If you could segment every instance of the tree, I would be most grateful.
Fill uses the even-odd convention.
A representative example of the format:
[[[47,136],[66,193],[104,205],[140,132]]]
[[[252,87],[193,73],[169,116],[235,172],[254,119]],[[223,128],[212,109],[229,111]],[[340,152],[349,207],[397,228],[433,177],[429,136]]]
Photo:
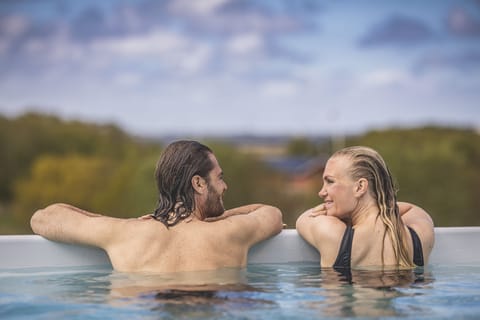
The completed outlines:
[[[480,209],[480,146],[480,136],[473,130],[448,128],[427,127],[414,129],[394,129],[382,131],[374,131],[359,137],[349,138],[348,145],[358,144],[370,146],[380,152],[388,164],[399,185],[398,199],[415,203],[426,209],[433,216],[436,226],[451,226],[480,225],[480,217],[478,213]]]

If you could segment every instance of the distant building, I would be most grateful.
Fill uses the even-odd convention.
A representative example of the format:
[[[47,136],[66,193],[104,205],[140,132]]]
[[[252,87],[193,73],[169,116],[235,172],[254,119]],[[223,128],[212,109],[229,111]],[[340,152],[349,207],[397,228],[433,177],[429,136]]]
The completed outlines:
[[[241,135],[225,138],[229,143],[233,145],[241,152],[255,156],[262,160],[268,167],[283,175],[286,182],[285,191],[290,194],[310,194],[318,192],[322,185],[322,177],[326,162],[329,156],[327,155],[320,155],[315,157],[309,156],[292,156],[288,155],[287,145],[292,138],[291,136],[259,136]],[[317,143],[328,141],[328,137],[317,136],[309,138]]]
[[[316,157],[304,157],[284,156],[276,157],[278,156],[265,157],[263,160],[269,167],[279,172],[285,176],[288,184],[286,191],[289,193],[303,193],[318,192],[322,184],[322,178],[328,156],[326,155],[321,155]]]

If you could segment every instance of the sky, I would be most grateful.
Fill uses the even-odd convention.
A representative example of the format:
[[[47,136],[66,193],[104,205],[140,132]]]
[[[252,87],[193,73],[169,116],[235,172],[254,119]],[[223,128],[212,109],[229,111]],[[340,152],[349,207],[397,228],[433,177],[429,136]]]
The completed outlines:
[[[1,0],[0,5],[0,114],[13,117],[28,111],[35,111],[72,119],[102,123],[114,123],[133,134],[150,136],[170,134],[232,135],[239,134],[275,135],[308,135],[360,133],[374,129],[436,125],[480,128],[480,1],[476,0],[329,1],[313,0],[128,0]]]

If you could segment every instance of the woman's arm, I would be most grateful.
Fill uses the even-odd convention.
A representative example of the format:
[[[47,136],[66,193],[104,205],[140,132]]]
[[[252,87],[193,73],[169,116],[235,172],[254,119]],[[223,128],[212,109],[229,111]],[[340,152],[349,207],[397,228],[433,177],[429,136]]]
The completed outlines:
[[[337,256],[343,234],[345,232],[346,226],[345,222],[335,217],[325,215],[323,205],[319,205],[304,212],[296,221],[296,229],[300,236],[319,251],[320,255],[320,265],[323,267],[332,267]]]
[[[401,217],[404,224],[411,228],[415,230],[421,240],[425,265],[427,266],[430,254],[433,249],[435,241],[434,224],[432,219],[426,211],[419,207],[415,205],[408,203],[404,203],[398,202]]]
[[[408,226],[415,224],[425,224],[433,227],[434,225],[433,221],[429,214],[426,211],[419,207],[410,203],[404,202],[398,202],[399,212],[403,222]]]

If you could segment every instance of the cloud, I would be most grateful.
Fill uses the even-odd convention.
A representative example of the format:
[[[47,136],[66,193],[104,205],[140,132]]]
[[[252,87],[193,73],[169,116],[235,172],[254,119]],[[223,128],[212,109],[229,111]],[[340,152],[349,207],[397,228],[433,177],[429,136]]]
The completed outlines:
[[[0,63],[0,69],[31,70],[40,75],[42,71],[58,68],[94,71],[94,66],[102,66],[103,70],[110,66],[132,65],[135,58],[145,65],[151,63],[154,70],[160,68],[164,72],[175,72],[177,67],[181,72],[193,73],[215,67],[219,70],[238,65],[247,73],[256,73],[252,68],[257,68],[267,61],[282,60],[289,64],[301,64],[311,59],[308,49],[285,44],[282,40],[288,37],[316,31],[312,18],[321,8],[310,0],[296,1],[260,2],[245,0],[207,0],[195,1],[177,0],[147,1],[115,3],[109,10],[93,3],[74,5],[70,3],[67,9],[51,15],[50,19],[37,19],[35,15],[26,12],[5,14],[0,21],[0,55],[9,58]],[[237,63],[240,56],[243,61]]]
[[[185,50],[180,58],[177,65],[181,71],[185,72],[185,74],[196,74],[201,71],[205,70],[209,65],[212,58],[212,52],[211,48],[207,45],[203,44],[198,44],[190,50]]]
[[[296,95],[299,91],[298,84],[292,81],[270,81],[262,85],[260,89],[261,94],[266,97],[273,98],[281,98],[292,97]]]
[[[23,16],[17,15],[8,15],[4,16],[0,16],[0,36],[4,37],[13,38],[17,37],[22,34],[27,30],[29,23],[27,19]]]
[[[278,35],[293,34],[299,32],[304,32],[309,26],[302,19],[303,17],[296,18],[285,14],[274,14],[270,12],[247,10],[231,11],[233,10],[221,10],[207,15],[187,16],[186,13],[178,13],[170,18],[182,22],[185,29],[192,34],[217,37],[228,36],[239,33],[252,32],[258,32],[272,36]]]
[[[8,55],[11,50],[13,50],[19,41],[20,38],[25,35],[29,28],[29,21],[26,17],[18,15],[0,15],[0,56],[4,56]]]
[[[118,67],[118,64],[129,65],[141,65],[140,60],[149,68],[148,73],[159,71],[165,74],[187,75],[191,75],[203,70],[209,66],[213,54],[211,46],[207,43],[190,38],[182,34],[168,30],[164,30],[158,29],[148,33],[144,33],[125,37],[113,37],[109,39],[99,40],[92,43],[91,48],[94,57],[110,62],[113,67]]]
[[[227,50],[233,54],[238,55],[246,54],[257,51],[262,50],[263,46],[263,40],[260,34],[256,33],[249,33],[245,34],[241,34],[233,37],[226,43]]]
[[[480,36],[480,20],[475,18],[475,17],[463,8],[457,7],[450,10],[447,20],[447,25],[450,31],[455,34],[463,36]]]
[[[381,69],[379,70],[375,70],[368,73],[363,76],[360,81],[366,86],[375,88],[396,87],[408,83],[411,79],[410,75],[403,70],[395,69]]]
[[[137,73],[130,73],[124,72],[126,73],[120,73],[113,77],[113,82],[119,85],[126,87],[130,87],[135,86],[141,83],[143,76]]]
[[[311,22],[317,18],[316,14],[321,10],[316,1],[308,0],[287,1],[289,0],[267,1],[237,0],[198,0],[194,1],[184,0],[172,0],[158,1],[148,0],[128,5],[129,9],[141,17],[144,24],[150,26],[161,24],[167,25],[173,22],[183,30],[193,34],[213,36],[231,35],[237,33],[249,32],[254,31],[273,34],[305,31],[315,25]],[[116,15],[121,14],[117,11]]]
[[[92,43],[92,45],[98,52],[107,52],[113,55],[118,55],[130,57],[150,55],[156,55],[174,51],[183,50],[188,44],[188,39],[176,33],[165,30],[154,30],[154,31],[138,35],[133,35],[122,37],[114,37],[101,39]]]
[[[370,47],[387,45],[404,46],[415,45],[429,40],[433,37],[433,33],[429,26],[419,20],[401,15],[395,15],[372,27],[368,33],[360,39],[359,44],[363,47]]]
[[[173,1],[169,4],[169,8],[173,13],[183,14],[187,13],[193,15],[206,16],[210,15],[216,11],[222,6],[229,2],[229,0],[198,0],[194,1],[186,0],[177,0]]]
[[[441,52],[433,52],[425,55],[416,63],[415,68],[416,70],[421,72],[423,71],[437,69],[453,69],[466,72],[477,72],[480,67],[480,50],[471,49],[473,50],[467,50],[456,52],[451,53]]]
[[[324,6],[317,0],[298,0],[294,1],[288,0],[264,1],[247,0],[231,0],[220,8],[224,12],[243,12],[243,13],[252,11],[261,12],[265,14],[278,15],[278,14],[299,15],[308,15],[306,16],[314,15],[320,12],[323,12]]]
[[[95,7],[88,7],[80,13],[78,17],[75,18],[71,24],[71,31],[74,38],[88,40],[88,39],[101,37],[103,35],[108,35],[111,31],[108,25],[107,26],[106,18],[103,11],[99,8]]]

